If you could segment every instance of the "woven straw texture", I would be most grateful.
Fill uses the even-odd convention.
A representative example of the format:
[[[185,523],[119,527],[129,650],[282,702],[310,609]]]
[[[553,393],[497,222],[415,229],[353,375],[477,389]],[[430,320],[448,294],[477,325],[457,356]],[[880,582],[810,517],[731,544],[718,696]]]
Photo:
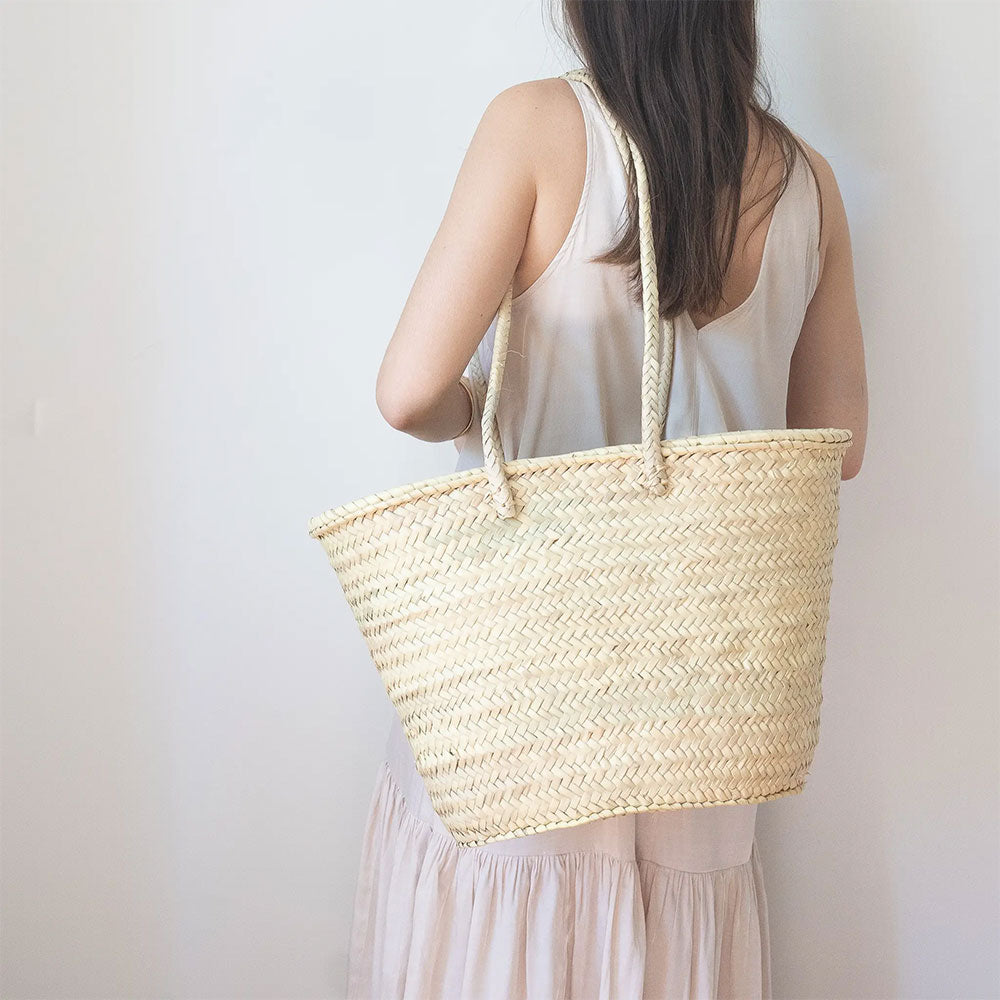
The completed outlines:
[[[842,429],[740,431],[661,442],[672,363],[673,327],[659,317],[648,192],[642,156],[617,124],[588,73],[566,73],[592,87],[637,187],[645,328],[641,396],[643,441],[556,456],[505,460],[496,414],[510,329],[511,289],[499,309],[488,381],[474,359],[469,371],[482,403],[483,467],[424,480],[334,508],[309,520],[309,533],[322,543],[402,723],[434,808],[459,844],[474,846],[615,815],[662,809],[759,802],[802,791],[818,740],[822,681],[842,460],[852,436]]]

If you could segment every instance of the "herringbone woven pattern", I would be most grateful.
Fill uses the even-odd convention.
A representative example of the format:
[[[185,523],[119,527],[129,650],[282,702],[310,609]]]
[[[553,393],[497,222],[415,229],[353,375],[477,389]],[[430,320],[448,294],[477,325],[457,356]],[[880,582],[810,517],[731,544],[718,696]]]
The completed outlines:
[[[425,480],[332,509],[309,520],[310,534],[322,542],[404,727],[435,810],[460,844],[473,846],[614,815],[659,809],[759,802],[802,790],[818,739],[821,688],[842,459],[851,433],[840,429],[747,431],[660,442],[669,390],[673,328],[659,319],[648,193],[640,154],[600,101],[636,179],[646,328],[642,386],[642,442],[553,456],[505,460],[496,417],[510,322],[510,289],[498,313],[489,381],[472,365],[473,380],[483,399],[484,467]],[[590,77],[578,70],[570,75],[597,89]],[[660,358],[661,325],[668,328]]]

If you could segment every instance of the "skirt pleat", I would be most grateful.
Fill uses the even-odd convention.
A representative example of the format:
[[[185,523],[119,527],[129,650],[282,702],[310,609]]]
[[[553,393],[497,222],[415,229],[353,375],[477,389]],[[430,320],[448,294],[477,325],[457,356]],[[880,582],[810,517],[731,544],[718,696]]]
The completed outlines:
[[[597,848],[538,854],[499,854],[486,849],[462,847],[409,805],[388,764],[381,765],[367,820],[351,933],[348,990],[350,1000],[696,1000],[769,1000],[771,993],[767,906],[756,838],[746,863],[705,871],[678,870],[642,857],[620,858]]]

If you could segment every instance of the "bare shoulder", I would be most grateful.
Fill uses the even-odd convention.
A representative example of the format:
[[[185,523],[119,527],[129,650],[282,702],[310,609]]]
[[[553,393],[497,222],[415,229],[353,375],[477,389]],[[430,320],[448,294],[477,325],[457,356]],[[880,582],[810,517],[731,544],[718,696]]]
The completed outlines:
[[[561,78],[554,77],[519,83],[505,89],[495,96],[487,108],[487,113],[501,119],[507,119],[513,122],[543,122],[575,109],[577,102],[569,83]]]
[[[583,136],[585,127],[579,103],[569,83],[561,78],[554,77],[519,83],[503,90],[492,99],[484,112],[479,130],[501,142],[517,141],[522,152],[527,153],[535,164],[556,155],[566,142]]]

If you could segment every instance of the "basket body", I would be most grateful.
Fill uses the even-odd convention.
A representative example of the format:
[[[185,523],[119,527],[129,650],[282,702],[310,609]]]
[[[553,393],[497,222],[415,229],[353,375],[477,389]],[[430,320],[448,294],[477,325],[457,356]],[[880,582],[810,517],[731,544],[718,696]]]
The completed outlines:
[[[516,459],[503,467],[518,514],[499,518],[484,469],[452,473],[335,508],[309,521],[310,533],[322,542],[408,738],[433,806],[458,843],[473,846],[621,814],[672,808],[760,802],[802,790],[818,739],[821,691],[842,459],[852,437],[846,429],[740,431],[660,443],[668,487],[659,495],[647,489],[640,444],[602,448],[549,458]]]

